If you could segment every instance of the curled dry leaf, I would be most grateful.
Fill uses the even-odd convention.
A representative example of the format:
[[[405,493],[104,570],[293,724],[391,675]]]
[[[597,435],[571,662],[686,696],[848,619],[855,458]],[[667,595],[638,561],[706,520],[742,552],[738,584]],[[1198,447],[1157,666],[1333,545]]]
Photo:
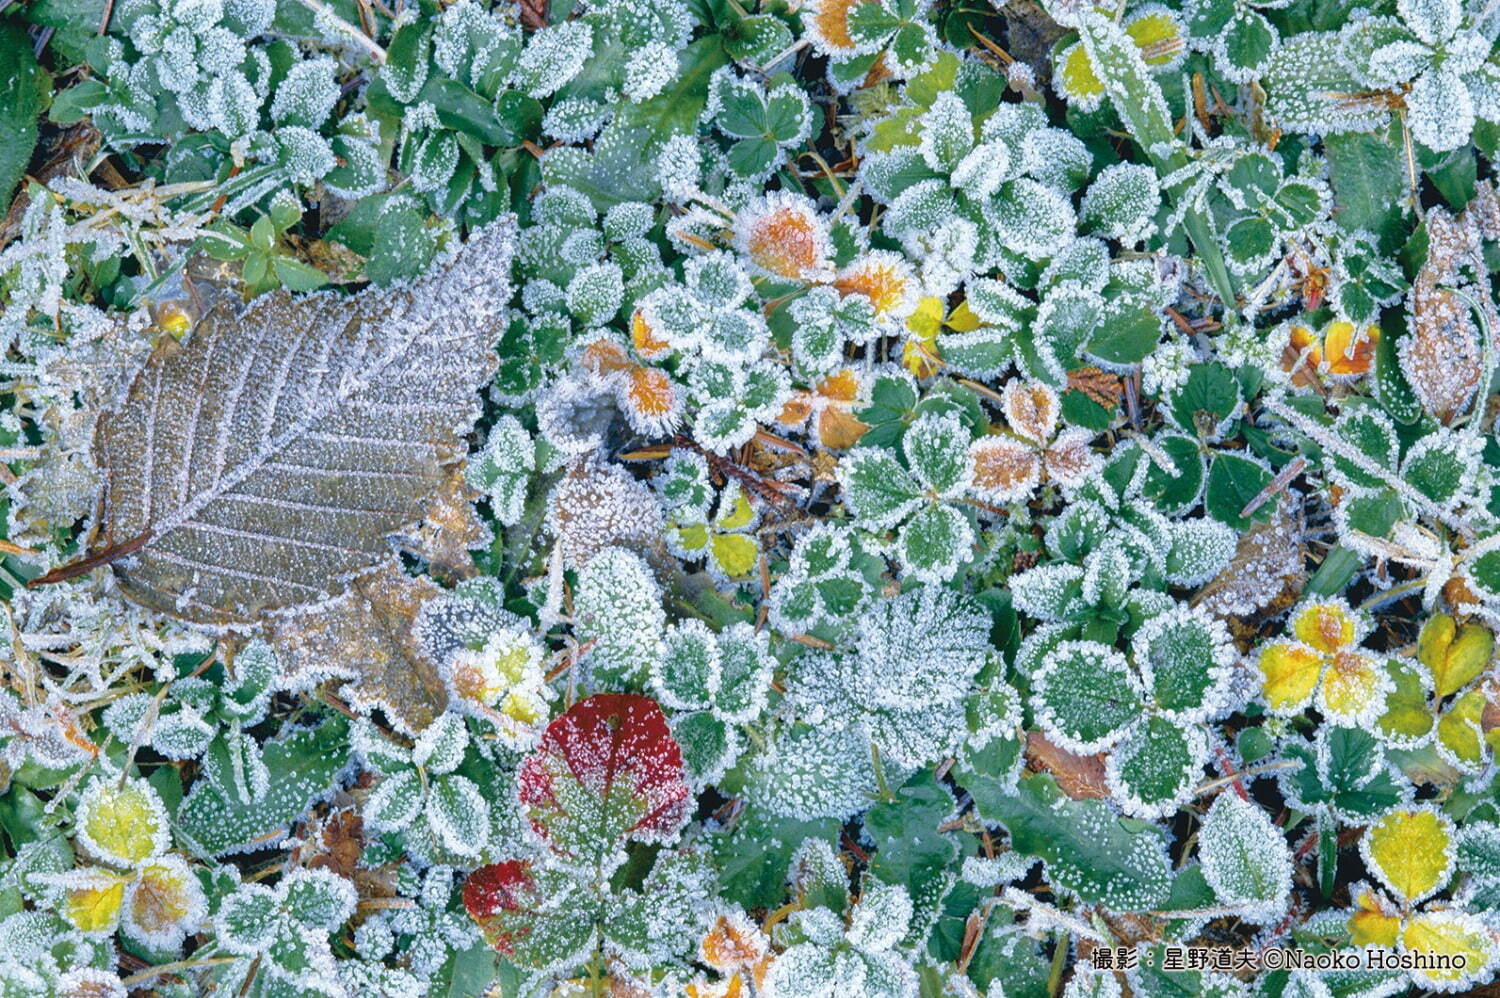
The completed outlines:
[[[267,294],[241,311],[220,303],[203,315],[181,351],[157,353],[138,371],[121,400],[101,417],[94,447],[106,479],[102,530],[95,553],[79,567],[112,562],[124,592],[138,603],[196,622],[218,626],[252,622],[268,611],[317,602],[341,591],[352,578],[394,558],[388,537],[426,518],[430,504],[466,451],[463,439],[479,412],[478,390],[493,373],[500,312],[508,298],[514,221],[506,218],[477,234],[446,263],[408,288],[368,289],[354,296]]]
[[[1204,586],[1195,600],[1195,605],[1219,617],[1246,617],[1264,610],[1274,603],[1288,604],[1296,599],[1306,581],[1300,497],[1293,491],[1277,502],[1275,515],[1268,520],[1254,525],[1239,538],[1234,557],[1224,569]]]

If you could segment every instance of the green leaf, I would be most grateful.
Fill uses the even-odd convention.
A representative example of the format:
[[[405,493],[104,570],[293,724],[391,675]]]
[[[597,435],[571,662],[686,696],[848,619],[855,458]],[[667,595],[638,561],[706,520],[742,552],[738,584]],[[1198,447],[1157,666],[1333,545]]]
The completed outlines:
[[[875,529],[886,529],[898,523],[920,504],[921,487],[888,450],[861,446],[847,453],[838,468],[846,500],[852,512]]]
[[[14,21],[0,22],[0,136],[5,136],[0,141],[0,206],[9,207],[12,194],[25,173],[39,134],[38,119],[50,87],[50,75],[38,65],[33,50],[33,44],[22,24]]]
[[[1253,523],[1269,519],[1275,510],[1275,502],[1267,502],[1248,516],[1242,516],[1240,512],[1270,484],[1274,476],[1262,463],[1236,453],[1222,452],[1216,455],[1211,467],[1204,501],[1207,512],[1216,519],[1238,530],[1245,530]]]
[[[975,804],[983,820],[1002,824],[1009,833],[1013,850],[1044,859],[1050,881],[1077,893],[1085,903],[1101,904],[1114,911],[1140,911],[1160,908],[1170,894],[1171,878],[1163,831],[1152,823],[1118,817],[1109,803],[1101,800],[1072,800],[1063,795],[1050,774],[1038,773],[1021,776],[1015,795],[975,793]]]
[[[1124,366],[1138,363],[1151,354],[1160,338],[1163,318],[1155,311],[1146,305],[1126,305],[1109,309],[1086,349],[1089,354],[1105,363]]]
[[[1407,203],[1407,178],[1401,148],[1379,133],[1344,133],[1325,137],[1324,146],[1334,198],[1333,220],[1348,231],[1366,230],[1376,235],[1380,246],[1387,251],[1395,249],[1404,233],[1401,224]]]
[[[242,802],[232,790],[208,779],[199,779],[177,810],[176,827],[178,838],[197,856],[208,859],[258,843],[269,842],[306,811],[313,801],[329,791],[349,758],[348,724],[341,716],[333,716],[314,728],[295,730],[287,736],[266,742],[261,755],[271,778],[266,795],[256,802]]]
[[[1282,832],[1256,803],[1243,799],[1230,788],[1216,797],[1199,832],[1199,854],[1205,878],[1222,905],[1242,907],[1244,920],[1262,924],[1272,922],[1284,913],[1291,888],[1292,856]]]

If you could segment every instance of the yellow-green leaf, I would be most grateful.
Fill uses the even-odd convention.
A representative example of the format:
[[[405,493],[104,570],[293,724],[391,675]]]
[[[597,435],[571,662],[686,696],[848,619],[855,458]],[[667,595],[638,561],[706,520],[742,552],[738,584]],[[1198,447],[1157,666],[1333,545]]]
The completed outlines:
[[[77,827],[79,839],[84,848],[102,861],[118,866],[136,866],[146,859],[164,852],[170,843],[164,809],[154,790],[142,780],[126,780],[122,785],[113,780],[96,778],[82,795],[77,811]]]
[[[1415,807],[1394,809],[1367,828],[1361,846],[1367,864],[1394,894],[1409,903],[1420,900],[1438,889],[1449,878],[1454,860],[1454,827],[1448,818],[1429,808]]]
[[[1316,688],[1323,666],[1322,656],[1312,648],[1299,643],[1280,642],[1266,647],[1262,652],[1259,661],[1265,699],[1273,712],[1292,713],[1305,707]]]
[[[1450,969],[1415,969],[1413,974],[1439,985],[1473,980],[1484,971],[1495,958],[1494,946],[1484,925],[1472,916],[1455,910],[1427,911],[1413,916],[1404,926],[1401,935],[1401,948],[1408,953],[1449,956],[1462,959],[1463,966]]]
[[[749,525],[754,519],[754,510],[742,489],[735,489],[732,501],[725,510],[722,504],[719,517],[716,525],[721,529],[728,531],[741,529]]]
[[[1395,685],[1393,691],[1387,695],[1385,712],[1378,722],[1382,734],[1399,745],[1415,743],[1430,733],[1435,720],[1429,709],[1427,692],[1415,665],[1406,661],[1393,659],[1387,661],[1387,670]]]
[[[113,872],[96,867],[79,870],[67,875],[77,880],[77,886],[68,888],[61,912],[69,923],[84,932],[112,931],[118,921],[127,878]]]
[[[741,534],[716,534],[712,540],[712,552],[714,560],[722,571],[730,577],[739,577],[749,574],[756,564],[758,553],[758,547],[753,537]]]
[[[688,552],[695,552],[700,551],[707,547],[709,540],[709,532],[706,524],[700,523],[685,524],[675,528],[676,540],[679,547]]]
[[[1437,722],[1438,741],[1462,768],[1473,770],[1483,766],[1485,759],[1485,743],[1480,723],[1486,700],[1482,690],[1475,689],[1458,698],[1443,717]]]

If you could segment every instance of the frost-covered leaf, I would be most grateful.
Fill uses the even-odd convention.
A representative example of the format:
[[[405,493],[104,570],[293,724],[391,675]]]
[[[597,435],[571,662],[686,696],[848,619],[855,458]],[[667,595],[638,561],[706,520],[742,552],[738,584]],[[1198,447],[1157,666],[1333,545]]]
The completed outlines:
[[[1283,915],[1287,907],[1292,880],[1292,856],[1282,832],[1256,803],[1243,799],[1231,789],[1220,792],[1210,809],[1199,832],[1199,853],[1205,877],[1221,904],[1241,909],[1241,918],[1261,924],[1273,923]]]
[[[525,966],[540,969],[563,969],[580,960],[594,937],[594,918],[577,896],[576,886],[567,875],[523,860],[509,860],[477,869],[463,885],[463,906],[478,924],[487,942],[503,955]]]
[[[599,694],[578,703],[549,724],[537,749],[524,760],[518,772],[520,805],[534,832],[555,853],[580,866],[607,868],[622,860],[625,841],[662,842],[673,838],[687,818],[691,797],[684,778],[680,750],[659,707],[649,698],[626,694]]]
[[[1128,725],[1139,713],[1143,705],[1124,656],[1099,642],[1069,641],[1057,646],[1033,678],[1032,702],[1039,723],[1053,741],[1073,752],[1086,755],[1109,747],[1122,737]]]
[[[1455,859],[1455,829],[1450,819],[1430,807],[1396,808],[1368,826],[1360,843],[1361,852],[1368,866],[1393,893],[1408,903],[1418,902],[1444,885],[1452,871]]]
[[[1031,774],[1019,779],[1019,792],[975,797],[979,812],[986,821],[1001,823],[1009,833],[1014,851],[1043,858],[1050,882],[1077,894],[1084,902],[1099,904],[1116,911],[1142,911],[1160,907],[1170,891],[1170,873],[1163,834],[1156,826],[1132,819],[1121,819],[1106,801],[1071,801],[1063,796],[1050,776]]]
[[[369,290],[349,300],[332,294],[263,296],[242,312],[224,299],[203,316],[182,351],[158,354],[135,375],[123,400],[101,417],[96,451],[107,481],[99,556],[112,556],[124,591],[145,605],[195,621],[218,624],[252,620],[265,611],[320,601],[343,587],[343,578],[392,559],[387,536],[422,519],[427,501],[462,455],[460,438],[478,413],[477,390],[493,370],[499,312],[509,295],[508,269],[515,225],[500,221],[471,240],[448,262],[408,288]]]
[[[178,835],[194,854],[207,858],[258,847],[277,840],[295,818],[303,814],[315,800],[333,790],[335,779],[349,761],[348,727],[341,717],[332,717],[315,728],[298,729],[265,744],[263,754],[269,777],[267,793],[254,803],[242,803],[230,790],[211,780],[200,780],[178,807],[175,820]]]
[[[170,830],[165,809],[157,792],[147,782],[137,779],[115,780],[96,778],[86,788],[79,801],[76,820],[80,842],[88,852],[104,862],[123,867],[135,866],[165,851],[170,844]]]

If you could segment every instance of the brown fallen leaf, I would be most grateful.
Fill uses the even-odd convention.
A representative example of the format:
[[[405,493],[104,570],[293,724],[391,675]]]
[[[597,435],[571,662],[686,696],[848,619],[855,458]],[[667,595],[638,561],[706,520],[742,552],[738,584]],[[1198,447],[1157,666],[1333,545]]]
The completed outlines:
[[[396,537],[396,542],[407,550],[428,562],[433,574],[443,581],[449,583],[473,577],[477,572],[470,552],[491,542],[494,534],[476,513],[475,503],[482,495],[467,482],[461,471],[455,469],[433,497],[423,521],[414,529]]]
[[[1278,500],[1275,514],[1268,520],[1254,525],[1240,537],[1234,556],[1228,565],[1202,588],[1194,599],[1193,604],[1220,617],[1266,616],[1261,611],[1278,602],[1290,602],[1300,593],[1307,577],[1303,547],[1300,499],[1295,492],[1288,492]]]
[[[1028,731],[1025,753],[1028,767],[1034,770],[1043,770],[1052,774],[1065,794],[1074,799],[1103,799],[1111,796],[1105,780],[1105,757],[1103,753],[1086,756],[1080,756],[1053,743],[1040,731]]]
[[[1411,330],[1397,348],[1401,368],[1423,408],[1436,419],[1447,424],[1470,409],[1479,388],[1482,373],[1481,334],[1469,303],[1454,291],[1464,287],[1472,298],[1489,303],[1488,289],[1464,284],[1463,270],[1467,264],[1476,264],[1481,275],[1488,273],[1483,261],[1479,219],[1483,218],[1484,205],[1475,214],[1467,211],[1456,217],[1437,205],[1427,213],[1428,253],[1413,283],[1410,295]],[[1500,321],[1492,305],[1488,306],[1491,323]]]
[[[54,581],[111,563],[126,596],[143,605],[190,621],[214,625],[252,623],[270,611],[322,602],[374,567],[395,564],[389,537],[422,521],[466,451],[463,437],[480,411],[478,391],[494,371],[499,319],[510,294],[509,269],[515,222],[507,218],[481,231],[422,279],[402,288],[370,289],[348,298],[329,292],[298,296],[279,291],[260,297],[242,310],[220,300],[204,312],[181,349],[156,351],[135,375],[122,399],[100,417],[94,448],[105,479],[102,528],[88,557],[37,582]]]
[[[520,19],[524,26],[531,29],[536,29],[546,26],[549,22],[548,0],[519,0]]]
[[[343,594],[324,603],[268,618],[268,636],[281,663],[283,688],[304,691],[330,680],[344,680],[338,692],[357,710],[381,709],[394,727],[411,736],[421,731],[447,706],[447,693],[436,666],[422,654],[412,632],[412,623],[423,604],[442,592],[429,578],[408,578],[395,562],[386,562],[376,571],[356,579]]]

